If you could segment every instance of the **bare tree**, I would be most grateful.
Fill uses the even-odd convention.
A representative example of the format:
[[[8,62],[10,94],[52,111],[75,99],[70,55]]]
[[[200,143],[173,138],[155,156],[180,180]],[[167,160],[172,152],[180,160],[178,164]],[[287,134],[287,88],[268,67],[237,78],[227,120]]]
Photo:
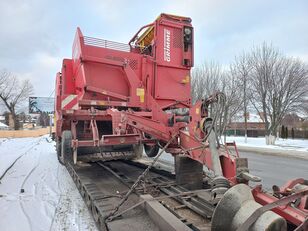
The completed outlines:
[[[308,116],[308,99],[306,99],[303,103],[302,107],[303,109],[304,114],[307,118]]]
[[[241,91],[242,100],[241,101],[243,108],[244,119],[245,133],[245,143],[247,143],[247,121],[248,107],[250,96],[250,92],[249,85],[250,87],[249,79],[249,75],[251,71],[252,68],[249,61],[248,54],[244,53],[238,57],[236,57],[234,62],[231,65],[230,70],[232,75],[237,77],[236,78],[237,82],[238,80],[237,88],[238,86],[238,91]]]
[[[49,125],[50,119],[49,115],[45,112],[41,112],[39,115],[39,116],[37,120],[37,124],[38,126],[47,127]]]
[[[267,144],[274,144],[278,127],[286,114],[293,111],[294,112],[300,110],[307,96],[308,76],[307,66],[301,61],[283,56],[280,52],[271,45],[264,43],[262,45],[253,49],[250,55],[250,63],[252,70],[250,74],[252,87],[251,101],[258,112],[264,114]]]
[[[220,65],[214,62],[208,62],[210,63],[205,63],[199,67],[195,67],[192,72],[192,86],[191,88],[192,100],[194,103],[198,100],[200,100],[214,93],[214,92],[219,90],[221,78],[223,73],[222,72]]]
[[[220,136],[224,133],[226,126],[230,123],[231,119],[238,111],[240,107],[241,103],[240,91],[238,91],[238,82],[235,75],[231,75],[227,70],[223,70],[219,64],[212,62],[204,64],[200,67],[195,68],[192,73],[192,94],[193,102],[207,97],[217,92],[222,92],[225,96],[223,101],[218,102],[223,105],[215,104],[211,106],[210,112],[210,116],[217,117],[217,121],[216,133]]]
[[[29,80],[25,80],[21,81],[14,75],[12,73],[5,70],[1,70],[3,71],[0,71],[0,98],[4,104],[7,109],[8,109],[12,116],[13,124],[14,129],[18,129],[17,116],[17,109],[22,103],[27,102],[27,100],[29,96],[33,91],[33,87]]]
[[[242,91],[240,89],[240,83],[238,79],[238,76],[231,73],[233,72],[230,71],[226,71],[221,81],[221,91],[225,94],[226,98],[223,108],[222,119],[220,122],[220,134],[221,136],[224,132],[227,126],[240,110],[242,109],[243,97]]]

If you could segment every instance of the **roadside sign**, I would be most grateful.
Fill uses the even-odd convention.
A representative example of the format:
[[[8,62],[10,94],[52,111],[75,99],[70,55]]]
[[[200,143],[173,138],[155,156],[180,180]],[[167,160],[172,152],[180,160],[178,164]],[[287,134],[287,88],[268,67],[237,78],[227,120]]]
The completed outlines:
[[[44,112],[48,114],[53,114],[54,112],[54,98],[52,97],[29,97],[29,113],[36,114]]]

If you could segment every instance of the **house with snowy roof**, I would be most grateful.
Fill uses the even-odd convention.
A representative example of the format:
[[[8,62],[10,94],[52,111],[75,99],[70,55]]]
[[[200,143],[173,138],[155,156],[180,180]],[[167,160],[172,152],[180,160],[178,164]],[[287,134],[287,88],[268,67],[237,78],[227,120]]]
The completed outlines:
[[[10,127],[5,124],[1,122],[0,123],[0,130],[8,130],[9,128]]]
[[[247,119],[247,135],[250,136],[255,137],[260,136],[264,136],[265,132],[265,126],[264,117],[263,113],[255,113],[247,112],[246,115],[242,114],[237,114],[233,119],[227,128],[227,133],[229,134],[240,135],[244,135],[245,133],[245,115]]]

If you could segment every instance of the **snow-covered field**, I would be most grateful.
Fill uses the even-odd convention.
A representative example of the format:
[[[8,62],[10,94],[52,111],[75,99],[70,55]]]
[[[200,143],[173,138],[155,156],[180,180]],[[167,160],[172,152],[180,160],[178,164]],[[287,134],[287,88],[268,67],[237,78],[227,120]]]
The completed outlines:
[[[4,175],[1,180],[0,189],[0,231],[28,231],[65,230],[69,231],[80,230],[97,230],[95,225],[82,199],[66,169],[58,163],[54,147],[54,142],[50,142],[48,136],[34,138],[0,139],[0,176]],[[13,166],[5,173],[5,172],[13,163]],[[20,189],[24,189],[23,194]]]

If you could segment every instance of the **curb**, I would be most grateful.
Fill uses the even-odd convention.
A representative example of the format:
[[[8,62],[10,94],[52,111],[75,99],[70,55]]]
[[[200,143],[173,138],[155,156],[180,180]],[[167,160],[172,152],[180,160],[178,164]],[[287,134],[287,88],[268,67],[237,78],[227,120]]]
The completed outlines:
[[[253,152],[264,155],[283,156],[283,157],[296,158],[301,159],[308,160],[308,151],[289,150],[274,149],[270,148],[254,147],[248,146],[244,146],[237,144],[237,149],[240,151],[244,151]]]

